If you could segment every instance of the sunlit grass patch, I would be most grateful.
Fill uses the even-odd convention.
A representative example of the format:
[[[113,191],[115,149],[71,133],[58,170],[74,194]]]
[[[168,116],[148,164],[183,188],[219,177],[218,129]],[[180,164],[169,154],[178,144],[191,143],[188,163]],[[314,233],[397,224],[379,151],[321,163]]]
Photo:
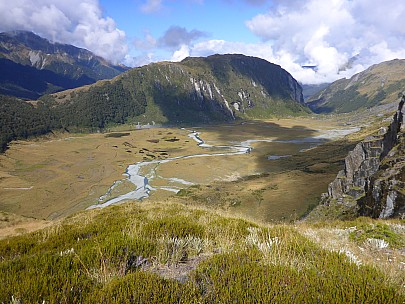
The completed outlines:
[[[377,247],[383,248],[392,247],[396,248],[405,246],[405,239],[400,235],[392,230],[389,225],[381,223],[369,224],[364,223],[356,226],[353,229],[350,233],[350,238],[360,244],[367,243]]]
[[[391,276],[361,256],[356,241],[349,238],[350,229],[342,227],[343,221],[326,228],[308,224],[294,225],[280,224],[266,225],[235,217],[230,217],[204,209],[166,202],[162,203],[130,203],[98,210],[82,212],[41,231],[0,241],[0,302],[19,301],[33,303],[51,302],[86,303],[114,302],[135,303],[248,303],[252,302],[263,303],[402,303],[405,299],[400,273]],[[342,243],[336,243],[337,247],[325,246],[333,237]],[[361,260],[358,264],[351,258],[349,252]],[[399,223],[395,233],[402,234]]]

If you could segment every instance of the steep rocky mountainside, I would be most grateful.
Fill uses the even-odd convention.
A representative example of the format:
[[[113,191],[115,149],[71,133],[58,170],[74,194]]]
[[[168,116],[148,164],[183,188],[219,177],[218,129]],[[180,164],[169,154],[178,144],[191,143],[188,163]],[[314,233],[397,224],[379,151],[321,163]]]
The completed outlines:
[[[323,198],[323,205],[327,206],[336,204],[341,205],[353,210],[360,216],[371,216],[376,218],[399,217],[405,217],[405,142],[403,122],[403,106],[405,102],[405,95],[403,95],[396,112],[390,124],[387,128],[381,128],[377,135],[367,137],[357,145],[348,155],[345,159],[345,168],[339,172],[336,178],[328,187],[328,192]]]
[[[113,65],[102,58],[97,56],[90,51],[70,45],[54,43],[42,38],[31,32],[21,31],[0,33],[0,68],[2,72],[0,76],[0,93],[28,99],[36,99],[44,94],[63,90],[93,83],[102,79],[110,79],[127,70],[127,67]]]
[[[355,75],[349,79],[341,79],[336,81],[320,92],[313,95],[306,101],[309,107],[316,113],[328,113],[332,112],[339,113],[347,113],[362,108],[368,108],[382,104],[394,103],[405,86],[404,70],[405,72],[405,60],[400,60],[396,59],[378,64],[371,67],[362,72]]]
[[[67,125],[79,125],[94,128],[102,128],[109,123],[139,122],[144,123],[168,123],[172,124],[183,123],[206,123],[218,121],[229,121],[239,118],[261,118],[285,115],[296,115],[309,112],[303,101],[302,90],[297,81],[287,72],[280,67],[262,59],[240,55],[214,55],[206,58],[188,58],[179,63],[165,62],[155,63],[128,71],[110,81],[99,82],[93,85],[47,96],[41,100],[56,109]]]

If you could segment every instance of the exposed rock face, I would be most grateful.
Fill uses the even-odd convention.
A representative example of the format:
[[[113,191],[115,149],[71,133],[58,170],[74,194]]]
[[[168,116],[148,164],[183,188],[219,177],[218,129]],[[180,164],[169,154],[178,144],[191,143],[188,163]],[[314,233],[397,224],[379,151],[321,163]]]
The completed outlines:
[[[0,93],[26,99],[36,99],[45,94],[78,87],[94,83],[98,80],[105,79],[110,79],[129,69],[126,67],[112,64],[100,57],[87,50],[70,45],[57,43],[53,43],[31,32],[23,31],[13,31],[15,32],[0,33],[0,69],[2,72],[0,76]]]
[[[154,121],[159,124],[200,123],[207,123],[227,121],[238,119],[252,119],[291,115],[298,115],[311,112],[303,102],[301,86],[290,74],[279,66],[258,58],[235,54],[215,55],[205,57],[189,57],[180,62],[159,62],[132,69],[109,81],[101,82],[76,91],[62,92],[47,97],[50,104],[57,105],[63,114],[66,122],[71,125],[77,121],[77,115],[72,116],[68,113],[85,113],[88,118],[103,109],[118,109],[124,121],[129,117],[142,123]],[[109,110],[98,115],[103,122],[94,124],[94,120],[86,120],[86,127],[104,127],[110,115]],[[136,116],[122,108],[134,108],[136,104]],[[94,108],[95,101],[105,103],[103,107]]]
[[[334,200],[340,203],[351,205],[357,205],[358,209],[358,214],[368,216],[384,218],[395,216],[401,216],[405,215],[405,189],[404,185],[405,175],[405,149],[404,136],[401,129],[403,120],[403,115],[402,111],[405,100],[405,95],[403,95],[398,108],[388,128],[381,128],[377,135],[368,137],[357,145],[348,155],[345,160],[345,169],[339,172],[336,178],[328,187],[328,194],[324,196],[324,203],[327,204]]]

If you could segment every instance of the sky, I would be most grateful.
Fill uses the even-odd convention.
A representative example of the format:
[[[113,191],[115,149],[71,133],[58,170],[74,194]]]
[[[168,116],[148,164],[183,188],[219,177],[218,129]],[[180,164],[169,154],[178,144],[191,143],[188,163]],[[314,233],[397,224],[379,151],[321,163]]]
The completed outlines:
[[[66,43],[85,48],[113,62],[135,67],[158,61],[180,61],[188,56],[207,56],[213,54],[236,53],[259,57],[281,66],[303,84],[318,84],[350,77],[374,64],[398,58],[405,59],[405,1],[401,0],[218,0],[23,0],[0,0],[0,31],[28,30],[55,42]]]

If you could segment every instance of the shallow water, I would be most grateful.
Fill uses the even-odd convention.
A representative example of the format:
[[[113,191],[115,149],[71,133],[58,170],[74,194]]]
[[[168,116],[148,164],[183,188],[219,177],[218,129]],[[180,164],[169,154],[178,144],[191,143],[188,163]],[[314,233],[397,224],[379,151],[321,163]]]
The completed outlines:
[[[206,143],[197,131],[193,130],[185,130],[189,132],[188,136],[196,142],[198,146],[205,150],[209,150],[211,153],[206,153],[180,156],[161,160],[155,160],[143,162],[139,162],[128,166],[124,175],[126,176],[125,180],[128,181],[134,185],[134,190],[127,193],[98,204],[92,205],[87,209],[101,208],[128,200],[141,200],[149,197],[151,191],[162,190],[168,191],[176,193],[186,186],[194,185],[194,183],[174,176],[167,178],[160,176],[156,172],[159,165],[174,161],[185,159],[208,157],[218,157],[247,154],[253,150],[252,144],[262,142],[267,143],[308,144],[312,148],[323,143],[349,134],[358,131],[360,128],[350,128],[348,129],[336,129],[321,132],[318,136],[286,140],[264,139],[252,139],[230,145],[211,145]],[[167,181],[169,185],[152,187],[149,183],[157,178]],[[116,185],[123,181],[116,181],[99,200],[101,202],[109,196]],[[275,160],[291,156],[289,155],[268,155],[267,160]],[[214,151],[224,151],[219,153],[212,153]],[[175,186],[170,184],[177,184],[184,187]],[[308,149],[301,149],[301,153]]]

